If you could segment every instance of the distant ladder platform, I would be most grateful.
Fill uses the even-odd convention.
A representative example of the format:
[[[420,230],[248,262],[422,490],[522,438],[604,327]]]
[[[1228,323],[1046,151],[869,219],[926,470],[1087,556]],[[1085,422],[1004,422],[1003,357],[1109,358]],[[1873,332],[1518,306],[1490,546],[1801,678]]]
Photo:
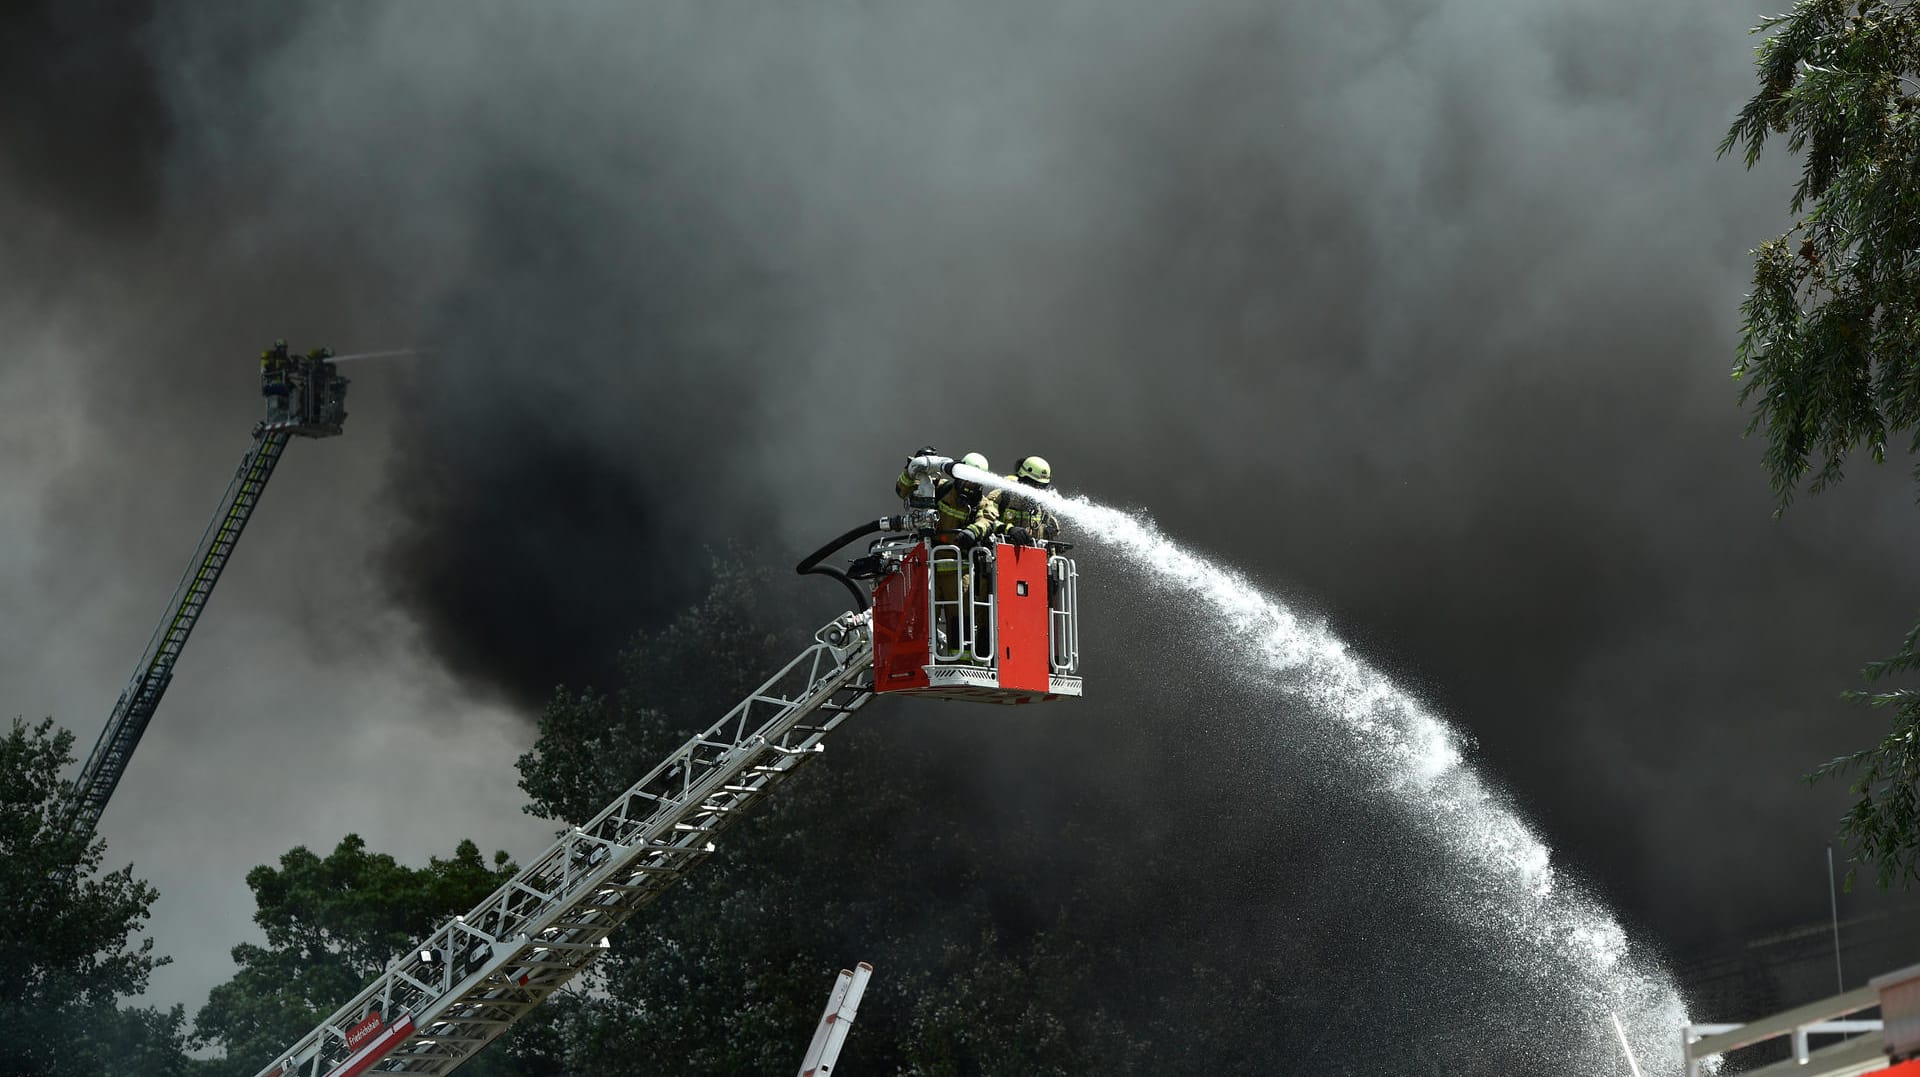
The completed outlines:
[[[292,436],[328,437],[340,434],[346,413],[344,404],[348,380],[339,376],[324,348],[301,355],[290,354],[282,341],[262,354],[261,388],[265,403],[265,417],[255,426],[252,441],[195,548],[193,556],[147,644],[132,677],[118,699],[74,783],[75,806],[70,826],[90,832],[97,826],[172,679],[176,665]]]

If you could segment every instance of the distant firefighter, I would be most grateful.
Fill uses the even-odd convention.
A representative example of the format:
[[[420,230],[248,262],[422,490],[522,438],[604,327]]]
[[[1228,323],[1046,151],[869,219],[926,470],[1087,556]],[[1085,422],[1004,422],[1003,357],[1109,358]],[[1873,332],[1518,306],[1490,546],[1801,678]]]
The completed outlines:
[[[289,390],[287,376],[290,360],[286,340],[277,340],[261,353],[262,393],[269,396],[285,396]]]

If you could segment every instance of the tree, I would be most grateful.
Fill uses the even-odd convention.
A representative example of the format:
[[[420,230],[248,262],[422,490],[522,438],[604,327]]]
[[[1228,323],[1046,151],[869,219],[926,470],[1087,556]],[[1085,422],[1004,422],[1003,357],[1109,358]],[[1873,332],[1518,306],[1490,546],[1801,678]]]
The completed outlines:
[[[1860,450],[1883,463],[1890,438],[1909,436],[1907,454],[1920,454],[1920,3],[1915,0],[1799,0],[1789,13],[1764,20],[1754,32],[1770,34],[1756,51],[1760,86],[1719,145],[1722,156],[1740,146],[1751,169],[1771,136],[1785,136],[1788,151],[1804,157],[1790,203],[1792,227],[1754,250],[1753,288],[1742,304],[1743,323],[1733,372],[1740,402],[1754,406],[1748,432],[1764,434],[1764,466],[1781,510],[1804,481],[1814,494],[1841,480],[1847,459]],[[1855,801],[1841,821],[1841,832],[1854,863],[1874,865],[1881,887],[1920,881],[1920,695],[1907,688],[1869,689],[1845,695],[1891,711],[1893,728],[1879,745],[1832,760],[1809,776],[1813,780],[1851,775]],[[1865,667],[1869,686],[1920,669],[1919,624],[1895,656]]]
[[[70,825],[76,803],[62,770],[72,762],[73,734],[46,720],[30,727],[16,718],[0,747],[0,909],[0,967],[8,971],[8,987],[0,996],[0,1072],[25,1074],[184,1073],[187,1061],[182,1049],[183,1012],[118,1008],[117,1000],[144,991],[151,971],[168,960],[154,953],[151,938],[133,944],[158,894],[128,867],[98,876],[106,842]]]
[[[231,951],[239,970],[231,980],[213,989],[195,1021],[196,1045],[224,1047],[225,1060],[205,1066],[206,1074],[252,1074],[356,994],[398,954],[452,916],[472,908],[518,870],[500,851],[489,868],[473,841],[461,841],[450,859],[431,858],[426,868],[409,868],[387,854],[371,853],[358,835],[349,834],[324,859],[302,845],[281,856],[278,868],[258,866],[246,876],[257,902],[255,921],[265,932],[266,946],[243,942]],[[529,1072],[506,1060],[512,1047],[491,1050],[469,1067],[478,1074]]]

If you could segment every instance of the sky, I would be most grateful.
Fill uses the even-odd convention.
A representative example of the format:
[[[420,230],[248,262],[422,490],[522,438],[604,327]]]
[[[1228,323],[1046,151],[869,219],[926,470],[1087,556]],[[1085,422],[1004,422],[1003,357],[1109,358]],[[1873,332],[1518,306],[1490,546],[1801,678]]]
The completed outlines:
[[[349,831],[414,862],[468,838],[530,857],[550,827],[521,813],[513,766],[552,687],[597,678],[626,634],[665,619],[703,589],[708,549],[738,538],[791,559],[891,505],[891,477],[915,447],[1049,457],[1061,488],[1126,506],[1321,618],[1472,737],[1481,770],[1630,927],[1676,955],[1709,954],[1827,914],[1824,848],[1845,795],[1799,776],[1879,737],[1876,718],[1835,700],[1914,620],[1920,521],[1903,468],[1868,468],[1778,519],[1729,377],[1748,248],[1782,228],[1793,162],[1776,153],[1750,174],[1713,150],[1752,84],[1749,29],[1764,5],[1653,0],[875,4],[681,4],[33,5],[0,40],[0,401],[0,710],[60,719],[90,745],[245,445],[258,406],[253,357],[272,338],[348,351],[431,346],[429,359],[355,363],[345,436],[291,446],[102,825],[112,853],[157,885],[155,1001],[198,1005],[249,928],[245,870],[301,843],[325,849]],[[1162,617],[1109,578],[1093,592],[1128,614],[1085,634],[1125,650],[1105,705],[1138,713],[1180,669],[1141,670]],[[1165,715],[1231,734],[1239,715]]]

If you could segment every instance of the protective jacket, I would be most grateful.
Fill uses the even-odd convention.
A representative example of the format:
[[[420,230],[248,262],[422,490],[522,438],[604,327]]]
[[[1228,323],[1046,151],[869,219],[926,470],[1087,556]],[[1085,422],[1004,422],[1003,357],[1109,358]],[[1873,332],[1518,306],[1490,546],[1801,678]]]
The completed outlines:
[[[261,373],[263,393],[270,396],[286,396],[290,394],[287,375],[291,362],[286,346],[284,342],[276,342],[274,346],[261,352]]]
[[[986,496],[980,514],[990,519],[989,529],[992,533],[1003,534],[1017,527],[1023,528],[1036,539],[1050,540],[1058,536],[1060,528],[1057,516],[1042,506],[1038,500],[1020,491],[995,489]]]

